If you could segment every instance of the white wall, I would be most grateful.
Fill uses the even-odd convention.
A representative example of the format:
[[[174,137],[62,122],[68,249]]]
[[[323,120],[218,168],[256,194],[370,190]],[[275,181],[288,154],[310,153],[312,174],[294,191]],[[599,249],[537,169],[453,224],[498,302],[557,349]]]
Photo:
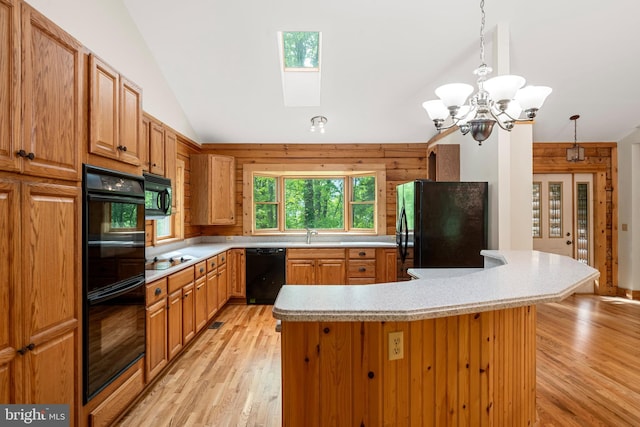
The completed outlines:
[[[640,155],[640,130],[636,130],[618,143],[618,243],[618,284],[621,289],[640,290]],[[626,224],[627,230],[623,229]]]
[[[200,142],[155,61],[142,37],[133,22],[122,0],[27,0],[28,3],[67,32],[125,76],[143,88],[143,107],[145,111],[191,139]]]

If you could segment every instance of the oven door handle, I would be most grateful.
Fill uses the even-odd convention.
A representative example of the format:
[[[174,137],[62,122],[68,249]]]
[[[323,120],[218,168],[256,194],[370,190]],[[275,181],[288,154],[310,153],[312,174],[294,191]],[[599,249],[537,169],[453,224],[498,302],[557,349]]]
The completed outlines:
[[[110,202],[116,202],[133,204],[137,204],[141,205],[145,203],[144,198],[137,198],[121,196],[112,196],[114,195],[106,196],[90,194],[87,197],[89,201]]]
[[[97,293],[87,298],[89,305],[95,305],[104,302],[122,295],[138,287],[145,285],[145,279],[141,278],[114,289],[110,289],[106,291]]]

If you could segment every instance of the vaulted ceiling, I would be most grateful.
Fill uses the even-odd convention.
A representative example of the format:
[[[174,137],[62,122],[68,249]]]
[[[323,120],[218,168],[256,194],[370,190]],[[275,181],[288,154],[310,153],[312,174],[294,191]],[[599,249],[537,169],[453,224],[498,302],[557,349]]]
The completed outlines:
[[[201,142],[363,143],[370,142],[424,142],[437,133],[421,105],[423,101],[435,98],[434,89],[442,84],[459,81],[475,85],[473,71],[479,64],[480,0],[399,0],[243,0],[123,0]],[[640,2],[629,0],[599,2],[571,0],[485,0],[487,61],[492,67],[493,34],[498,23],[507,23],[510,34],[510,73],[522,75],[530,84],[551,86],[554,90],[539,113],[534,126],[534,141],[573,141],[573,124],[568,117],[579,113],[578,141],[618,141],[640,125]],[[322,65],[321,104],[313,107],[284,107],[277,42],[277,31],[322,31]],[[326,134],[309,133],[310,117],[320,114],[328,118]]]

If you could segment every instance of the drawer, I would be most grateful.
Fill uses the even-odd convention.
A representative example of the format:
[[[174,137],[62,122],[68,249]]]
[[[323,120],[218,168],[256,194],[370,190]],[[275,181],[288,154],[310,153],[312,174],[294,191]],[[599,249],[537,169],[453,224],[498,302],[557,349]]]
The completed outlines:
[[[350,259],[348,269],[348,278],[375,278],[376,274],[376,265],[375,260],[356,260]]]
[[[376,253],[375,248],[352,248],[348,250],[348,255],[350,259],[375,259]]]
[[[287,259],[316,259],[320,258],[325,259],[345,259],[345,249],[333,248],[305,249],[301,249],[293,248],[291,249],[287,249]]]
[[[168,281],[168,292],[171,293],[194,281],[194,267],[188,267],[181,271],[173,274],[169,276]]]
[[[196,264],[195,265],[195,277],[196,281],[199,278],[204,277],[207,273],[207,261],[203,261]]]
[[[218,266],[220,266],[226,263],[227,257],[227,251],[220,253],[217,255],[218,261]]]
[[[150,283],[146,285],[146,305],[148,306],[163,298],[167,297],[167,279],[166,277]]]
[[[218,267],[218,256],[216,255],[211,257],[206,260],[207,272],[210,272],[214,270]]]

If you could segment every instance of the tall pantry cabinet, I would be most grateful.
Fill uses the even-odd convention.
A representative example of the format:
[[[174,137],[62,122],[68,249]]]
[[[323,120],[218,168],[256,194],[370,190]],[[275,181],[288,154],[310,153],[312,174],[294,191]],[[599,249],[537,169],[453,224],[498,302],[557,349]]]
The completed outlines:
[[[0,296],[0,403],[70,404],[71,425],[76,425],[81,391],[80,387],[81,237],[81,202],[80,171],[85,121],[84,92],[86,83],[83,46],[25,3],[14,0],[0,0],[0,153]]]

